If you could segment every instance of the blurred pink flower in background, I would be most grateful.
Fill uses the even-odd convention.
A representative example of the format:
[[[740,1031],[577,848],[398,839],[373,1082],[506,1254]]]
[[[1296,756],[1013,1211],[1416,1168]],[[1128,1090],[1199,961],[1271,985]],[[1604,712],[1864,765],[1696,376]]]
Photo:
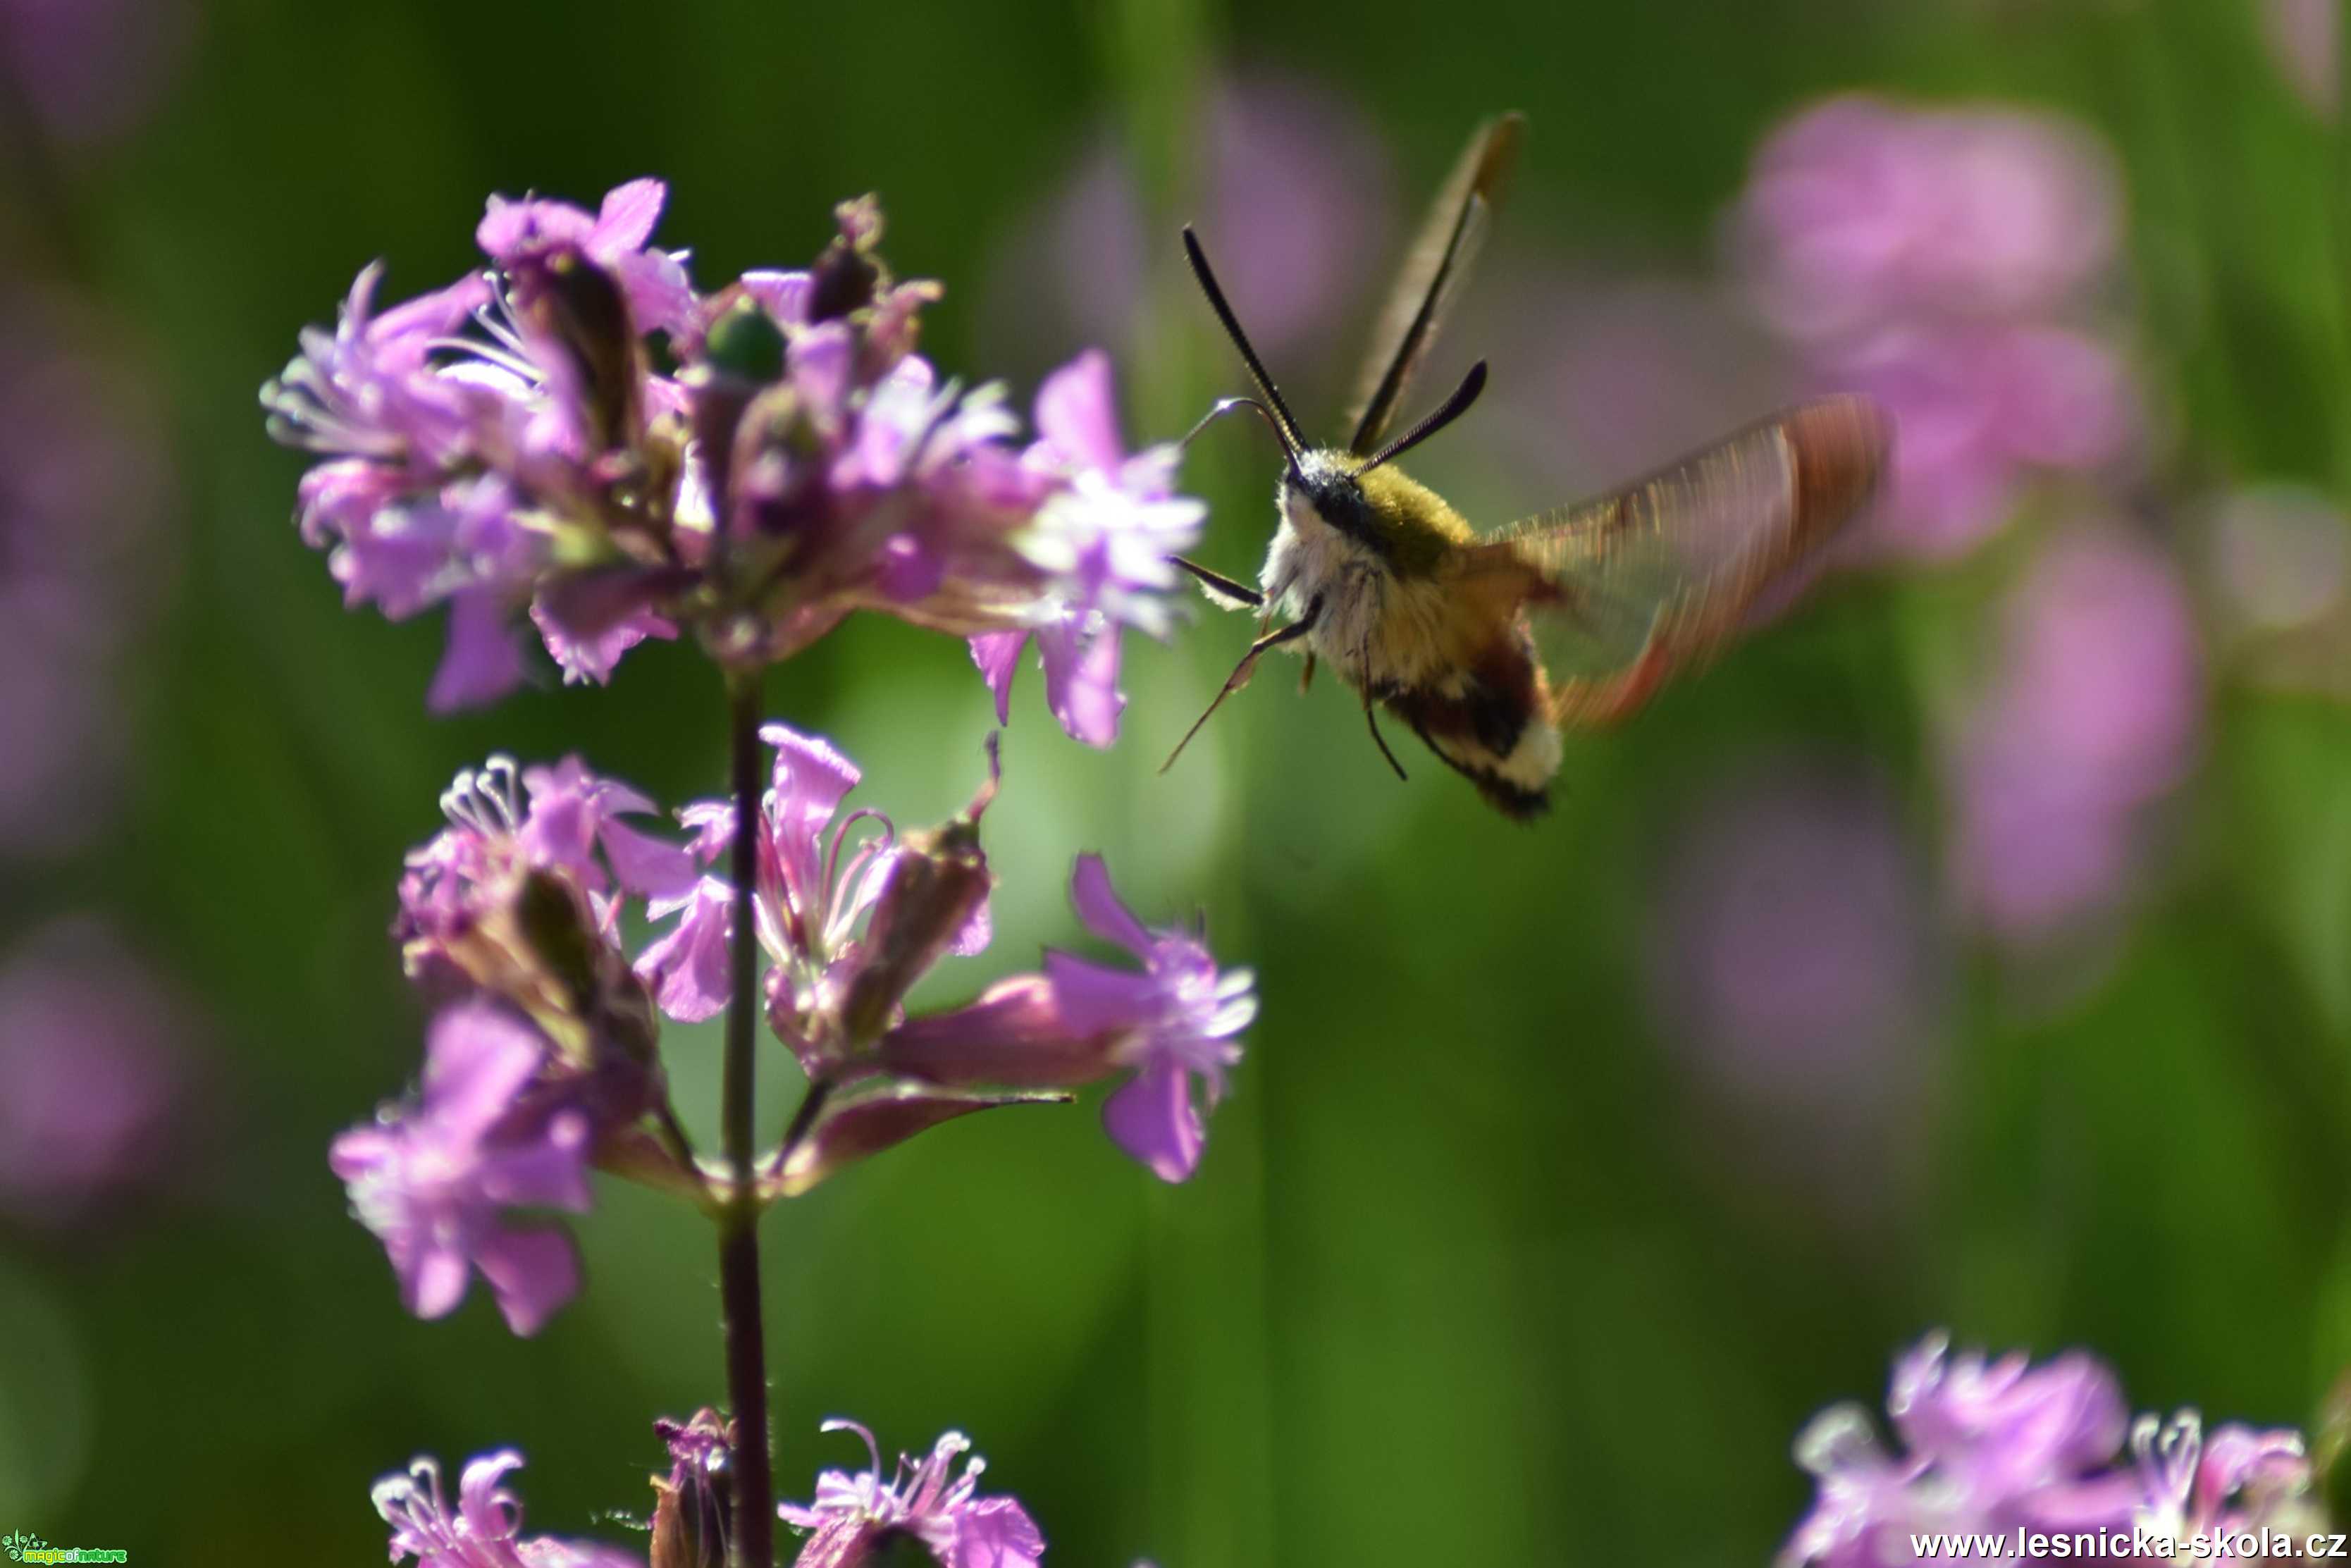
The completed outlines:
[[[1646,973],[1651,1013],[1698,1071],[1704,1088],[1762,1145],[1759,1163],[1776,1170],[1792,1165],[1847,1197],[1883,1192],[1886,1171],[1913,1144],[1937,1051],[1949,967],[1926,873],[1885,784],[1865,769],[1814,760],[1764,768],[1709,795],[1681,827],[1670,850],[1648,930]]]
[[[124,642],[140,630],[157,584],[165,476],[155,412],[138,392],[136,379],[77,308],[52,294],[21,288],[0,294],[0,854],[46,858],[78,847],[104,821],[115,797],[114,778],[124,737],[115,685]]]
[[[186,46],[192,16],[180,0],[0,0],[0,71],[5,71],[5,89],[17,96],[37,125],[48,135],[74,144],[105,140],[126,132],[152,108]]]
[[[1364,288],[1392,258],[1393,189],[1384,151],[1372,125],[1343,97],[1305,78],[1253,70],[1219,82],[1207,94],[1199,148],[1197,202],[1190,213],[1255,343],[1281,375],[1283,367],[1357,319]],[[1038,212],[1022,220],[992,267],[986,317],[1041,363],[1061,345],[1130,341],[1152,263],[1177,256],[1176,232],[1152,233],[1121,139],[1105,127]]]
[[[183,1043],[184,1007],[102,921],[91,915],[54,922],[0,957],[0,1211],[44,1227],[68,1228],[111,1197],[152,1180],[182,1154],[189,1082]]]
[[[2097,528],[2061,537],[2032,564],[2004,605],[1992,685],[1961,727],[1951,757],[1955,875],[1969,912],[2005,942],[2024,946],[2068,935],[2109,912],[2129,890],[2147,837],[2146,811],[2184,781],[2194,762],[2200,727],[2201,652],[2189,601],[2177,570],[2160,549],[2117,530]]]
[[[2289,86],[2313,111],[2331,120],[2339,103],[2338,0],[2261,0],[2261,18],[2263,41],[2274,65]]]
[[[1948,559],[1968,551],[2005,520],[2020,484],[2033,469],[2097,471],[2128,454],[2139,424],[2138,397],[2116,345],[2093,327],[2088,310],[2115,271],[2121,196],[2113,160],[2085,129],[2053,116],[2010,109],[1914,110],[1868,97],[1843,97],[1811,109],[1766,141],[1730,225],[1735,258],[1761,319],[1802,359],[1819,387],[1875,392],[1894,410],[1899,425],[1892,493],[1852,547],[1858,555]]]

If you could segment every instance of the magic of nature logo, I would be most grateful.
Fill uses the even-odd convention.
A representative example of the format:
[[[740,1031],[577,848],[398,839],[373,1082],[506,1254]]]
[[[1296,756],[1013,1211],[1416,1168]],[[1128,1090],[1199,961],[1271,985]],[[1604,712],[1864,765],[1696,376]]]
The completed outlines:
[[[42,1564],[83,1563],[118,1563],[129,1561],[127,1552],[120,1549],[70,1548],[53,1548],[37,1536],[19,1531],[13,1531],[0,1538],[0,1550],[10,1562]]]

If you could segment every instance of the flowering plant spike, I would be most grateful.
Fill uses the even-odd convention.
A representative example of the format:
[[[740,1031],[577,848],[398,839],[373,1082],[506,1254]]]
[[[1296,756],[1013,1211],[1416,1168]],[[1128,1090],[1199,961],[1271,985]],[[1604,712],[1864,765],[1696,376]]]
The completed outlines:
[[[298,487],[300,537],[323,553],[346,601],[398,620],[444,609],[447,641],[426,699],[436,711],[495,700],[543,670],[600,685],[645,640],[689,641],[724,677],[731,788],[665,817],[652,799],[573,757],[529,767],[502,756],[460,772],[440,802],[445,825],[407,857],[392,933],[400,963],[433,1015],[417,1086],[334,1141],[329,1160],[418,1317],[456,1312],[478,1278],[516,1334],[537,1334],[583,1287],[580,1256],[560,1218],[591,1211],[594,1170],[682,1195],[717,1225],[729,1406],[655,1426],[671,1462],[653,1480],[647,1557],[523,1530],[511,1448],[467,1463],[453,1505],[430,1458],[376,1485],[393,1558],[433,1568],[770,1568],[778,1523],[806,1534],[797,1562],[841,1568],[914,1552],[949,1568],[1023,1568],[1040,1562],[1044,1538],[1017,1500],[978,1492],[979,1462],[956,1433],[884,1481],[880,1469],[820,1476],[811,1502],[778,1506],[769,1466],[757,1231],[759,1212],[946,1121],[1002,1106],[1069,1101],[1081,1085],[1121,1076],[1103,1113],[1114,1142],[1167,1181],[1189,1177],[1256,1006],[1249,972],[1220,967],[1198,930],[1146,928],[1116,896],[1100,856],[1079,856],[1071,893],[1083,925],[1140,962],[1140,973],[1060,953],[959,1007],[910,1013],[907,995],[934,968],[994,940],[983,821],[1003,781],[994,737],[970,804],[937,827],[902,830],[861,795],[862,772],[838,746],[761,714],[757,677],[861,610],[883,612],[965,641],[1004,723],[1017,667],[1033,645],[1055,720],[1089,746],[1116,738],[1121,632],[1171,633],[1176,553],[1196,538],[1206,507],[1177,491],[1176,446],[1127,447],[1108,356],[1089,350],[1043,382],[1029,440],[1003,388],[946,377],[916,350],[935,282],[898,278],[881,254],[881,207],[869,196],[836,208],[833,237],[805,268],[754,270],[706,293],[654,235],[667,191],[643,179],[611,190],[594,212],[553,199],[492,197],[475,235],[485,265],[433,292],[386,305],[380,263],[360,271],[332,329],[313,329],[262,396],[273,436],[316,457]],[[718,1151],[698,1151],[672,1100],[663,1023],[726,1017]],[[761,1145],[749,1111],[762,1034],[787,1051],[809,1085],[795,1115]]]

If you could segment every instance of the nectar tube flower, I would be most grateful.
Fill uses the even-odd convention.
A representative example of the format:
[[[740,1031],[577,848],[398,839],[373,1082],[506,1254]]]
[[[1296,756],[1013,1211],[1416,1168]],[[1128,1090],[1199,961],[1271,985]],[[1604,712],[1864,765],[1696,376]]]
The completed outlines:
[[[391,1528],[390,1556],[394,1564],[415,1559],[416,1568],[644,1568],[643,1558],[598,1543],[521,1535],[521,1507],[514,1493],[501,1483],[506,1475],[524,1464],[520,1453],[507,1448],[476,1458],[467,1464],[461,1477],[457,1510],[448,1508],[439,1464],[429,1457],[416,1459],[406,1472],[385,1476],[371,1488],[371,1501]]]
[[[1123,947],[1144,965],[1140,973],[1049,950],[1043,974],[1000,981],[968,1007],[902,1023],[882,1040],[880,1055],[893,1069],[940,1083],[1081,1084],[1123,1072],[1131,1076],[1103,1104],[1104,1126],[1116,1145],[1166,1182],[1186,1181],[1196,1168],[1207,1136],[1203,1106],[1213,1108],[1226,1092],[1228,1072],[1243,1054],[1237,1039],[1258,1011],[1251,971],[1220,968],[1198,929],[1145,927],[1117,896],[1099,854],[1079,856],[1072,876],[1071,899],[1081,921],[1095,936]]]
[[[433,1028],[420,1099],[413,1105],[386,1108],[374,1124],[350,1130],[334,1141],[329,1164],[349,1187],[354,1216],[382,1241],[401,1283],[404,1306],[420,1318],[444,1317],[462,1301],[474,1270],[485,1275],[511,1329],[532,1335],[580,1288],[579,1262],[569,1238],[556,1228],[508,1226],[502,1211],[514,1207],[552,1207],[584,1212],[590,1201],[586,1170],[591,1131],[588,1116],[577,1109],[535,1103],[525,1092],[549,1051],[539,1032],[496,1006],[477,1002],[444,1010]]]
[[[828,1469],[819,1475],[814,1500],[805,1505],[784,1503],[778,1511],[782,1521],[810,1536],[795,1561],[795,1568],[853,1568],[889,1562],[888,1549],[895,1542],[916,1542],[940,1568],[1038,1568],[1045,1545],[1041,1533],[1016,1498],[980,1495],[977,1488],[986,1462],[975,1456],[956,1474],[956,1461],[970,1450],[969,1440],[956,1431],[943,1435],[924,1460],[902,1455],[893,1479],[883,1481],[876,1440],[866,1427],[850,1421],[831,1420],[821,1430],[856,1432],[867,1448],[871,1467],[860,1475]]]

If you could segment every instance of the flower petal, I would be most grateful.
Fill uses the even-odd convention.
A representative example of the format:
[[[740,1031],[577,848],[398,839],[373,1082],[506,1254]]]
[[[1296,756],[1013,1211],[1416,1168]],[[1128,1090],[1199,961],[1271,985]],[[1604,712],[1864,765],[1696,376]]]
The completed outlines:
[[[884,1036],[878,1048],[883,1061],[895,1070],[941,1084],[1073,1085],[1099,1078],[1114,1065],[1101,1033],[1081,1033],[1069,1027],[1052,983],[1042,976],[1023,976],[999,982],[966,1007],[909,1019]]]
[[[660,179],[648,177],[629,182],[610,191],[603,199],[589,244],[592,248],[615,255],[643,247],[661,216],[666,198],[666,186]]]
[[[448,1008],[435,1020],[431,1030],[423,1080],[424,1107],[439,1135],[454,1142],[470,1143],[510,1109],[517,1093],[537,1071],[545,1055],[548,1043],[539,1032],[497,1008],[484,1002]]]
[[[1099,853],[1089,852],[1079,855],[1072,871],[1071,895],[1073,907],[1087,929],[1101,939],[1121,945],[1139,957],[1148,958],[1155,945],[1150,934],[1120,899],[1113,888],[1103,858]]]
[[[1192,1098],[1188,1074],[1172,1059],[1162,1054],[1152,1059],[1133,1080],[1111,1095],[1102,1107],[1103,1126],[1114,1142],[1164,1181],[1176,1184],[1188,1179],[1196,1168],[1205,1142],[1205,1128]]]
[[[1073,466],[1115,472],[1124,461],[1109,358],[1101,349],[1089,349],[1046,378],[1038,393],[1035,416],[1039,433],[1063,460]]]
[[[693,855],[687,849],[655,839],[633,828],[608,818],[600,824],[597,836],[622,885],[632,893],[653,898],[673,897],[689,891],[699,879]]]
[[[507,694],[523,681],[524,668],[519,650],[507,625],[507,610],[501,595],[492,591],[478,591],[455,595],[449,605],[446,650],[428,688],[427,706],[434,713],[486,705]]]
[[[995,698],[998,724],[1008,723],[1010,691],[1021,653],[1031,633],[1023,628],[1009,631],[979,634],[969,638],[970,654]]]
[[[475,1261],[489,1282],[500,1310],[513,1333],[525,1338],[532,1335],[580,1289],[580,1270],[575,1246],[569,1235],[555,1228],[504,1229],[484,1239],[475,1250]]]
[[[1106,748],[1114,743],[1125,699],[1117,687],[1121,653],[1117,627],[1106,624],[1085,635],[1040,633],[1039,640],[1043,660],[1049,706],[1070,737],[1097,748]]]

